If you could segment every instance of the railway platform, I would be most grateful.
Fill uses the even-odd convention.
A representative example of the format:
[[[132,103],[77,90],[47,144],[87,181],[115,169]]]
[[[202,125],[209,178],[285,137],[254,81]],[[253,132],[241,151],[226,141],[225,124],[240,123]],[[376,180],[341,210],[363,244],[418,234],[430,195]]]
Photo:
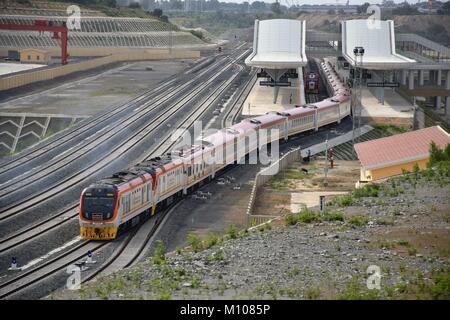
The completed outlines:
[[[292,87],[280,87],[276,103],[272,103],[273,92],[273,88],[271,87],[259,85],[259,78],[253,87],[243,105],[242,112],[242,116],[246,117],[251,116],[261,115],[271,111],[282,111],[296,107],[294,106],[300,104],[300,83],[299,79],[290,79]]]
[[[363,123],[376,124],[376,123],[391,124],[408,128],[413,125],[414,117],[414,106],[408,101],[401,96],[397,92],[390,89],[385,90],[384,95],[384,103],[380,102],[373,91],[368,89],[362,89],[362,104],[363,108],[361,112],[361,119]]]

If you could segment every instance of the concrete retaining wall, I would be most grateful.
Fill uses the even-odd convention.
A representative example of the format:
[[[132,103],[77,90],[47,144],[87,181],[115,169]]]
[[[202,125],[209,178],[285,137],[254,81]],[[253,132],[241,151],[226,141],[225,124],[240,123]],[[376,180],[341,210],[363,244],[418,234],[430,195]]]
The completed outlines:
[[[117,62],[128,61],[151,60],[163,60],[171,58],[175,59],[200,58],[200,51],[178,50],[173,50],[171,55],[169,49],[146,49],[144,50],[128,50],[128,51],[90,60],[43,70],[33,71],[17,75],[7,76],[0,79],[0,91],[11,89],[37,82],[42,81],[49,80],[76,72],[83,71],[106,65]]]
[[[284,155],[277,161],[268,167],[260,171],[256,174],[254,184],[250,195],[249,204],[246,212],[247,222],[247,226],[263,223],[275,217],[269,216],[253,215],[253,209],[259,188],[263,185],[279,172],[283,170],[295,161],[301,160],[301,149],[297,148],[288,152]]]

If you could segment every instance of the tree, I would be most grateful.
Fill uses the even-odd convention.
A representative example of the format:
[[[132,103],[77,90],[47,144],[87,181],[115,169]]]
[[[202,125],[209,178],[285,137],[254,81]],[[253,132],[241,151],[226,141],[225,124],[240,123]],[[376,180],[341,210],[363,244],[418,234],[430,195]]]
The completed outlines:
[[[276,14],[281,14],[281,8],[279,3],[277,2],[273,3],[272,3],[271,7],[271,11],[275,13]]]
[[[357,7],[357,13],[362,14],[363,14],[367,13],[367,9],[370,5],[370,3],[366,2],[364,4]]]
[[[255,1],[251,3],[251,8],[258,11],[264,11],[266,8],[266,4],[264,2],[260,1]]]
[[[164,15],[163,14],[160,18],[161,21],[164,22],[169,23],[169,21],[168,16]]]
[[[158,18],[162,18],[161,17],[163,14],[163,10],[159,8],[157,8],[152,11],[152,15]]]
[[[417,8],[412,6],[407,3],[403,3],[401,6],[396,8],[392,10],[392,13],[395,15],[412,15],[419,14],[419,12]]]
[[[441,9],[443,13],[443,14],[448,15],[450,15],[450,1],[448,1],[444,3]]]
[[[129,4],[129,8],[133,8],[137,9],[141,8],[141,6],[139,2],[133,2]]]

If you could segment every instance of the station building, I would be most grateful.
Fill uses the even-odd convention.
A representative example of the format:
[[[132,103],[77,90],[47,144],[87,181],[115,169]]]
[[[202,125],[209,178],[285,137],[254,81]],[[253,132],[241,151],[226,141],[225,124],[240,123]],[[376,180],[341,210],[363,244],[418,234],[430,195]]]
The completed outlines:
[[[28,48],[20,51],[20,61],[23,63],[39,63],[48,64],[51,60],[51,53],[49,50],[45,50],[32,48]]]
[[[384,179],[396,175],[402,174],[402,169],[412,171],[415,163],[422,169],[425,168],[429,160],[429,154],[430,144],[433,142],[442,149],[446,147],[450,142],[450,134],[439,126],[434,126],[418,130],[355,144],[355,148],[361,167],[360,182],[366,182]]]

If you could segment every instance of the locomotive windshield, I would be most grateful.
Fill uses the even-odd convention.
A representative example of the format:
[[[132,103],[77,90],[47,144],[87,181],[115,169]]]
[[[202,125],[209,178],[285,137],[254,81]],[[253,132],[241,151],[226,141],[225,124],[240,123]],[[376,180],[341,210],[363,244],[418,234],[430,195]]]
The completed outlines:
[[[93,220],[107,220],[112,218],[114,210],[114,195],[112,192],[86,191],[83,202],[83,214],[86,219]]]

